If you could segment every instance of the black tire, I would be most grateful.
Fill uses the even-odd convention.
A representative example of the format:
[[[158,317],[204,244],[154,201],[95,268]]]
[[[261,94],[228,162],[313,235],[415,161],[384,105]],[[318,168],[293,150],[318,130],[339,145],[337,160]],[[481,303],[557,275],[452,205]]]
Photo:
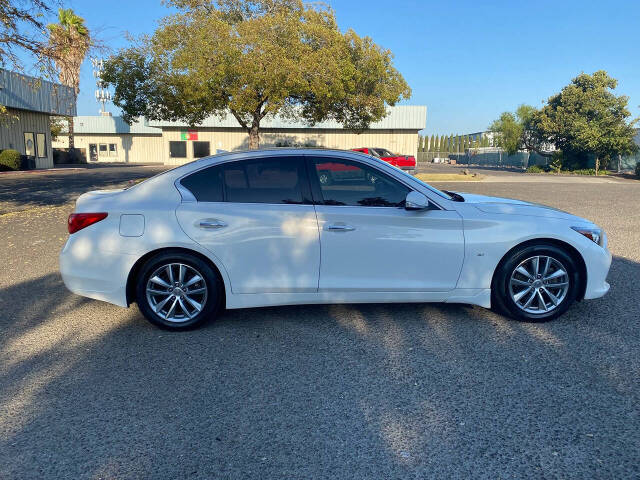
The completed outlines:
[[[503,260],[496,271],[492,284],[492,308],[500,313],[519,321],[532,322],[544,322],[552,320],[563,314],[577,298],[581,281],[579,270],[573,257],[563,249],[551,244],[538,244],[534,245],[528,245],[513,251]],[[511,276],[514,271],[523,261],[536,256],[550,257],[560,263],[567,272],[568,288],[562,300],[548,312],[531,313],[518,306],[511,294],[510,287]],[[552,306],[550,298],[544,293],[542,303],[535,299],[539,305],[549,299],[549,306]],[[523,291],[528,287],[522,287]]]
[[[206,262],[194,255],[180,252],[168,252],[159,254],[147,260],[140,270],[136,279],[136,301],[141,312],[152,324],[167,330],[183,330],[195,328],[207,320],[215,318],[221,309],[223,302],[223,285],[218,273]],[[151,276],[161,268],[169,264],[182,264],[195,270],[202,277],[202,281],[195,285],[201,288],[203,282],[206,286],[206,296],[199,299],[205,298],[200,312],[183,321],[170,321],[157,314],[150,304],[147,293],[147,285]],[[189,310],[192,305],[188,305]]]

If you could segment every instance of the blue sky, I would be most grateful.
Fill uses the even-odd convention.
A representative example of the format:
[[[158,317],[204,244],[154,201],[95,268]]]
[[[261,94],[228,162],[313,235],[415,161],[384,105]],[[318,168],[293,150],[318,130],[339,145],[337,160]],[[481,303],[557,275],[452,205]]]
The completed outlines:
[[[413,89],[413,97],[405,103],[428,106],[427,134],[470,133],[483,130],[504,110],[514,110],[521,102],[538,106],[578,74],[603,69],[619,81],[617,93],[629,95],[632,115],[640,117],[640,3],[636,0],[599,2],[590,0],[434,1],[330,0],[342,29],[353,28],[358,34],[371,36],[378,44],[392,50],[395,55],[395,64]],[[105,44],[114,49],[127,45],[125,31],[135,35],[153,32],[158,19],[169,13],[159,0],[112,0],[106,3],[87,0],[66,0],[65,3],[86,19],[87,25],[96,31]],[[83,70],[78,108],[79,115],[95,115],[99,108],[93,96],[94,86],[90,64],[87,60]],[[115,115],[119,112],[112,106]]]

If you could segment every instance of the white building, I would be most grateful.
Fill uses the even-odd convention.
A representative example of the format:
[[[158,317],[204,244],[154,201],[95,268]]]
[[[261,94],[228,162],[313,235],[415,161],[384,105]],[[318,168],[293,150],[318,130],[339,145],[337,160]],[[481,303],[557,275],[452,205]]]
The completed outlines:
[[[129,126],[120,117],[98,116],[79,116],[74,119],[74,140],[76,148],[85,148],[88,162],[162,163],[173,165],[179,165],[221,150],[228,151],[248,149],[248,134],[230,114],[226,118],[210,117],[197,127],[191,128],[185,123],[158,121],[142,121]],[[260,147],[301,146],[346,149],[362,147],[382,147],[399,154],[416,155],[417,149],[418,131],[426,127],[427,106],[390,106],[387,117],[371,125],[369,129],[361,133],[345,130],[338,122],[328,121],[319,123],[314,126],[286,121],[277,117],[263,120],[261,128]],[[67,146],[67,138],[60,136],[53,148],[63,148]]]

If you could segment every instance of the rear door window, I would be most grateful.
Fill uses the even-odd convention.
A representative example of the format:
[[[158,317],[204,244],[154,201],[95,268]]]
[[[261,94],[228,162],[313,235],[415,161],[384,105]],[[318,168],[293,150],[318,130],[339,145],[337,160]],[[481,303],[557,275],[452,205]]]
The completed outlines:
[[[308,182],[304,169],[304,165],[299,157],[282,157],[232,162],[224,168],[224,179],[225,201],[239,203],[248,203],[297,204],[308,203],[310,197],[306,193],[308,189]]]
[[[270,158],[231,162],[201,170],[181,180],[182,185],[190,190],[198,201],[205,202],[264,203],[277,204],[296,204],[311,203],[309,185],[304,164],[300,157],[276,157]]]

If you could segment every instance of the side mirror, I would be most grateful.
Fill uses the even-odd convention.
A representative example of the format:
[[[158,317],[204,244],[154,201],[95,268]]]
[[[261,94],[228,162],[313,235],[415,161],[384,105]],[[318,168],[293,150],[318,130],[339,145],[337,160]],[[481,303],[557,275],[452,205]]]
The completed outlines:
[[[407,194],[405,202],[405,210],[424,210],[430,208],[430,204],[428,198],[423,194],[416,191],[412,191]]]

